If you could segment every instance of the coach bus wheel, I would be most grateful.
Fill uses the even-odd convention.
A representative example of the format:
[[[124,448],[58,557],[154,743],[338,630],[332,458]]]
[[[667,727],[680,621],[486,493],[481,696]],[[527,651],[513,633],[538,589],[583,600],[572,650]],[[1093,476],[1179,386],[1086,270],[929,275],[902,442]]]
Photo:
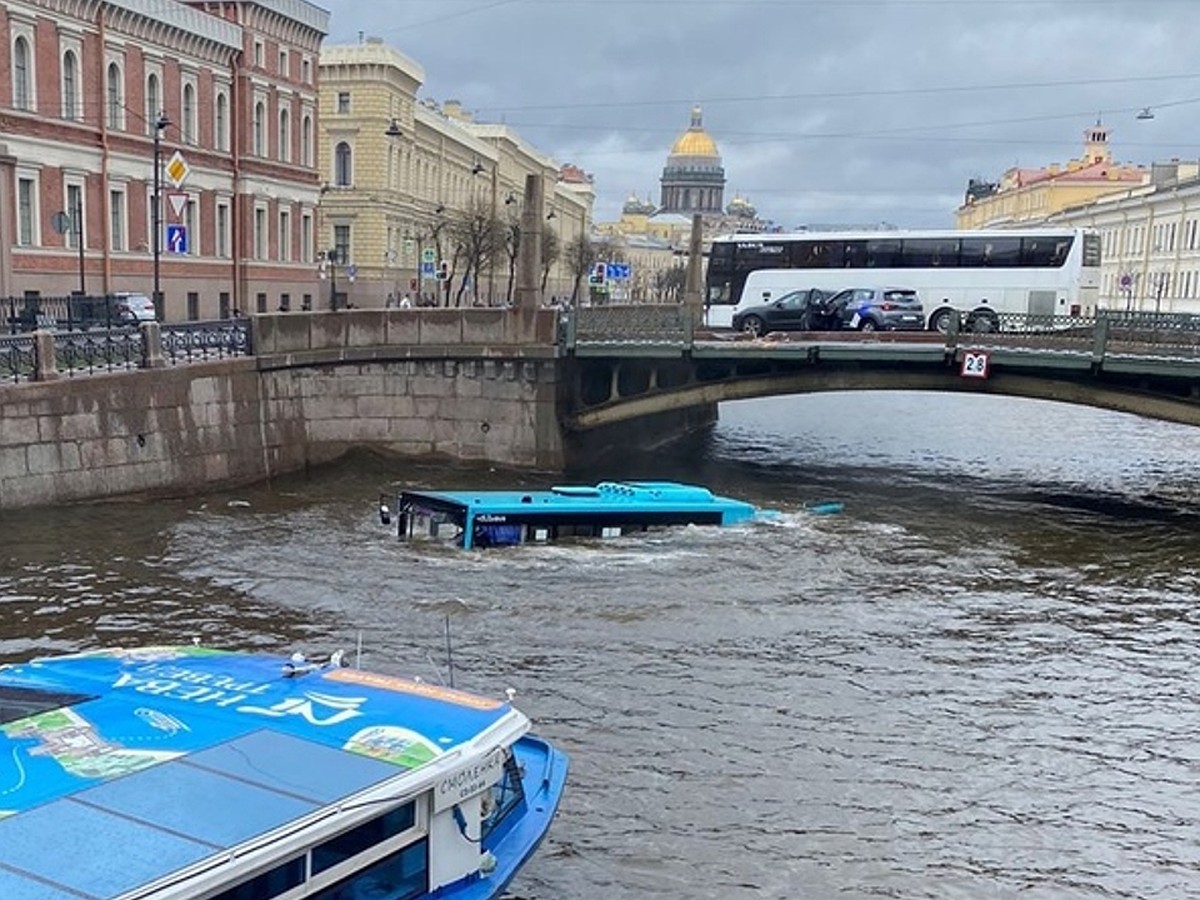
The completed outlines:
[[[756,337],[763,333],[764,326],[764,322],[760,317],[751,315],[744,320],[742,330],[746,333]]]
[[[999,331],[999,322],[995,314],[989,310],[979,310],[968,315],[966,323],[966,331],[979,334],[988,333],[994,333]]]
[[[935,313],[932,318],[930,325],[930,330],[935,331],[941,334],[946,334],[949,330],[952,312],[950,309],[942,309]]]

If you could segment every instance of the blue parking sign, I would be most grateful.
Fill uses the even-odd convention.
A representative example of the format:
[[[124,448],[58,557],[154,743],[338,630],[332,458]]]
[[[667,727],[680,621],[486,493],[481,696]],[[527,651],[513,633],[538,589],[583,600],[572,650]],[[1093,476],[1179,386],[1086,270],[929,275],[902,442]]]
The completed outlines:
[[[169,253],[185,255],[189,252],[188,245],[188,236],[186,226],[181,224],[168,224],[166,227],[166,246]]]

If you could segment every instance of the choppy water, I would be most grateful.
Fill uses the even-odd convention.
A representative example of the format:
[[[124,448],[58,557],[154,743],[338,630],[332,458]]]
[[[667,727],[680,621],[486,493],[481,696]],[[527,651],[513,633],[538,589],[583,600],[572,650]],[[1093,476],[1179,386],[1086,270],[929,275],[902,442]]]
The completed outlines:
[[[0,571],[0,659],[94,645],[199,638],[220,645],[327,650],[364,643],[364,666],[446,677],[444,621],[450,617],[456,684],[493,694],[510,685],[540,731],[572,753],[569,792],[548,840],[512,887],[522,900],[845,897],[1162,898],[1200,896],[1200,713],[1200,614],[1196,612],[1200,527],[1199,431],[1077,408],[998,398],[866,393],[777,399],[727,406],[711,439],[675,453],[626,460],[618,470],[572,474],[577,481],[622,475],[692,480],[782,511],[778,521],[731,529],[683,529],[598,544],[459,553],[400,546],[375,518],[376,494],[404,483],[444,486],[544,484],[564,477],[412,465],[367,458],[267,487],[162,504],[105,505],[6,516]],[[847,503],[839,517],[810,517],[804,505],[830,497]]]

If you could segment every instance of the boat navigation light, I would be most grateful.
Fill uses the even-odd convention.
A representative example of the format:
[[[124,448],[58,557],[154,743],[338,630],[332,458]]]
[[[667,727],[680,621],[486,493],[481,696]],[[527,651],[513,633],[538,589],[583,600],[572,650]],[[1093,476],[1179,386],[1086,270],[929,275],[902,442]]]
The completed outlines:
[[[391,523],[391,513],[385,498],[381,495],[379,506],[379,513],[381,524],[388,525]]]
[[[505,689],[505,694],[509,703],[512,703],[516,695],[516,691],[513,687],[509,687]]]

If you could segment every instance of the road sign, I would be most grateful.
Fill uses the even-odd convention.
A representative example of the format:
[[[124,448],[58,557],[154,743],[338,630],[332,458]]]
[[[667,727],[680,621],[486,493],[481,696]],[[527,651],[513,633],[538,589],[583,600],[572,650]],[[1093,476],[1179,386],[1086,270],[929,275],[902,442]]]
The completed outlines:
[[[173,213],[176,220],[181,222],[183,212],[188,200],[188,193],[180,191],[168,191],[167,196],[169,206]]]
[[[177,149],[165,167],[165,173],[170,184],[177,189],[181,187],[190,174],[190,167]]]
[[[962,377],[985,379],[989,376],[989,355],[985,352],[967,352],[962,357],[960,373]]]
[[[186,226],[181,224],[168,224],[166,227],[166,244],[168,252],[183,255],[189,253],[188,244],[188,235]]]
[[[1121,275],[1119,284],[1121,289],[1126,290],[1130,289],[1133,284],[1132,276],[1128,273],[1126,273]]]
[[[626,263],[607,263],[607,278],[613,280],[625,280],[630,278],[631,270],[630,264]]]
[[[346,267],[346,272],[349,279],[352,283],[355,279],[357,274],[357,268],[355,264],[351,264]]]
[[[433,276],[435,273],[435,265],[433,260],[424,260],[421,265],[421,276]]]
[[[427,263],[432,266],[436,261],[436,248],[423,248],[421,256],[421,260],[423,264]]]

